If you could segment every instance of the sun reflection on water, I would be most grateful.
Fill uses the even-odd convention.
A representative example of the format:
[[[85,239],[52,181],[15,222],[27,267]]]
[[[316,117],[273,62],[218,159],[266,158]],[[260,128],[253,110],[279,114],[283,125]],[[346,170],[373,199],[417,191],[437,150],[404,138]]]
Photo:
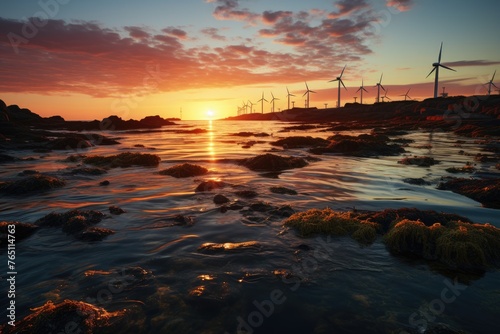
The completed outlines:
[[[207,148],[209,156],[210,156],[210,160],[214,161],[216,159],[215,156],[216,155],[214,143],[214,135],[213,122],[212,120],[208,120],[208,144]]]

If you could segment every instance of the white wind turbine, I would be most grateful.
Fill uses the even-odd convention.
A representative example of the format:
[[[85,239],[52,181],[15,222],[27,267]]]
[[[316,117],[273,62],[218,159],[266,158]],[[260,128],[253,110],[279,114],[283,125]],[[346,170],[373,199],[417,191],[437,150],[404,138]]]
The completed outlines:
[[[275,100],[279,100],[279,98],[274,97],[273,93],[271,91],[272,98],[270,102],[271,104],[272,102],[272,111],[274,114],[275,110]]]
[[[286,86],[287,91],[288,105],[288,109],[290,109],[290,97],[294,96],[296,95],[291,94],[289,91],[287,87]]]
[[[446,66],[441,64],[441,59],[443,42],[441,44],[440,50],[438,58],[438,62],[432,64],[433,68],[426,78],[429,77],[435,70],[435,77],[434,94],[434,98],[437,98],[438,96],[438,91],[439,71],[439,67],[442,67],[446,69],[451,70],[456,72],[457,71]]]
[[[381,83],[382,81],[383,73],[382,73],[379,81],[376,85],[378,91],[377,94],[377,98],[376,102],[380,102],[380,88],[382,88],[385,92],[385,88],[384,88]]]
[[[499,89],[493,82],[496,72],[496,69],[490,81],[486,83],[488,86],[488,96],[492,95],[491,94],[492,89],[491,87],[493,86],[498,89]]]
[[[341,84],[347,91],[347,89],[342,80],[342,76],[346,67],[346,65],[345,65],[340,75],[340,76],[335,79],[328,81],[331,82],[338,81],[338,98],[337,107],[339,108],[341,105]]]
[[[268,102],[264,97],[264,91],[262,94],[262,98],[256,102],[261,102],[261,112],[263,115],[263,109],[264,101],[267,102]]]
[[[360,103],[363,104],[363,91],[367,92],[368,94],[368,92],[364,87],[363,78],[362,80],[362,84],[356,92],[360,92]]]
[[[307,82],[305,82],[306,88],[307,89],[305,93],[304,92],[303,96],[307,95],[306,102],[306,108],[309,108],[310,106],[310,93],[317,93],[314,91],[310,90],[307,84]]]
[[[411,89],[411,88],[404,94],[403,94],[399,96],[403,96],[405,97],[405,101],[406,101],[408,97],[409,100],[412,100],[412,98],[408,95]]]

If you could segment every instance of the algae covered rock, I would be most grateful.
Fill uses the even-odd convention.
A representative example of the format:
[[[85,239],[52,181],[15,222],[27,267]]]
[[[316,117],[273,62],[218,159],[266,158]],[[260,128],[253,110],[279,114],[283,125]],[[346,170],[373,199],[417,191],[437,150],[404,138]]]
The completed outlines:
[[[62,187],[66,184],[65,180],[55,177],[43,174],[36,174],[11,182],[6,182],[0,185],[0,192],[4,193],[8,195],[24,195],[31,194],[48,191],[54,189]]]
[[[255,157],[240,160],[240,164],[252,170],[257,171],[281,171],[295,168],[299,168],[304,167],[308,165],[307,161],[299,157],[283,156],[266,153],[268,154],[259,155]]]
[[[431,157],[423,156],[415,156],[413,157],[406,157],[398,161],[399,164],[408,165],[415,165],[421,167],[429,167],[431,166],[439,163],[440,162]]]
[[[271,145],[276,146],[280,146],[286,148],[293,148],[316,147],[323,147],[329,145],[330,141],[321,138],[308,136],[293,136],[291,137],[283,138],[276,141],[270,143]]]
[[[15,327],[9,326],[4,326],[5,333],[27,334],[38,333],[65,333],[70,327],[72,331],[78,329],[78,332],[84,334],[105,333],[113,330],[113,326],[114,322],[125,314],[125,311],[109,312],[102,308],[84,302],[71,300],[66,300],[56,305],[50,300],[43,305],[32,309],[33,313],[27,316],[23,319],[17,322]]]
[[[144,153],[137,153],[125,152],[117,155],[105,156],[88,156],[83,158],[83,163],[104,167],[114,168],[119,167],[141,166],[148,167],[154,167],[158,166],[161,160],[159,156],[151,154]]]
[[[500,178],[479,180],[475,179],[458,178],[452,179],[440,184],[437,189],[444,190],[450,190],[454,192],[468,197],[481,203],[484,207],[500,209]]]
[[[12,235],[15,237],[14,241],[16,242],[27,238],[33,234],[37,229],[39,227],[33,224],[17,222],[12,222],[2,221],[0,224],[0,246],[6,246],[9,242],[8,235]]]
[[[167,175],[178,178],[183,178],[204,175],[208,173],[208,169],[198,165],[187,163],[176,165],[168,168],[159,172],[159,174],[163,175]]]

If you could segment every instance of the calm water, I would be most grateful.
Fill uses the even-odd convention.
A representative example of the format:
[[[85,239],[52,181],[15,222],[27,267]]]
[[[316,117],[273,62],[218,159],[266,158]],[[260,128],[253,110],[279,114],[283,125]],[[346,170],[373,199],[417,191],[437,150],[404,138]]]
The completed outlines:
[[[108,214],[109,205],[117,205],[127,212],[104,220],[97,226],[111,228],[117,232],[100,243],[79,242],[56,229],[43,229],[17,245],[17,293],[18,318],[29,314],[29,309],[43,304],[48,300],[59,302],[65,299],[84,300],[110,310],[128,309],[130,313],[120,325],[123,331],[147,333],[235,333],[239,330],[260,333],[398,333],[411,327],[423,329],[427,324],[441,323],[472,333],[495,333],[500,312],[500,272],[489,272],[465,285],[430,269],[425,263],[406,261],[389,255],[380,239],[368,247],[361,247],[351,239],[322,237],[303,239],[282,228],[282,219],[257,212],[231,211],[222,214],[212,202],[215,192],[237,200],[236,191],[248,189],[260,193],[257,199],[277,206],[289,204],[297,211],[313,208],[380,210],[387,208],[412,207],[457,213],[482,223],[488,222],[500,227],[497,210],[482,208],[480,204],[460,195],[434,189],[448,166],[461,167],[473,157],[456,154],[460,149],[472,154],[480,152],[473,140],[446,133],[412,133],[402,137],[416,140],[406,149],[412,154],[432,156],[442,162],[428,169],[396,164],[401,157],[364,158],[325,155],[305,168],[286,171],[277,178],[269,178],[238,165],[216,163],[215,160],[251,157],[272,149],[270,142],[284,136],[307,135],[326,138],[333,133],[314,131],[278,132],[290,124],[275,122],[184,122],[155,133],[105,133],[109,136],[119,137],[120,145],[94,148],[80,152],[68,151],[37,154],[30,151],[16,153],[18,157],[36,156],[36,161],[1,165],[2,179],[14,178],[21,170],[32,169],[66,178],[66,187],[43,195],[18,199],[0,198],[1,220],[33,222],[51,212],[64,212],[74,208],[99,210]],[[163,160],[158,168],[116,168],[101,176],[70,176],[67,169],[77,164],[61,162],[69,154],[116,154],[118,150],[158,154]],[[181,162],[194,162],[211,169],[204,177],[181,179],[159,175],[157,171]],[[210,252],[197,250],[206,242],[239,242],[258,241],[259,245],[240,251]],[[205,179],[220,179],[231,186],[209,193],[194,193],[196,186]],[[192,226],[172,226],[168,218],[177,214],[192,216],[195,222]],[[229,136],[240,131],[267,132],[274,137],[245,138]],[[297,190],[298,195],[278,195],[270,192],[270,186],[283,186]],[[428,186],[412,186],[401,181],[407,177],[422,177],[433,184]],[[478,164],[478,175],[496,173],[493,164]],[[277,153],[282,155],[307,156],[306,149],[289,149]],[[179,134],[172,130],[202,128],[209,131],[201,134]],[[292,272],[293,277],[276,275],[273,271]],[[250,148],[241,148],[250,139],[258,142]],[[106,179],[112,183],[109,187],[99,187],[99,182]],[[466,141],[459,147],[455,147],[458,139]],[[0,300],[5,306],[6,295],[2,293]]]

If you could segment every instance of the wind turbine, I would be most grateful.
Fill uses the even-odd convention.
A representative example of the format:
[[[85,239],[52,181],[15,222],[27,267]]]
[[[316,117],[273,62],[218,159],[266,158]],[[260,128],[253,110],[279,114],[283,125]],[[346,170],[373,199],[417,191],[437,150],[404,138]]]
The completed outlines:
[[[316,93],[315,91],[311,91],[308,86],[307,83],[308,82],[305,82],[306,88],[307,89],[305,93],[304,92],[303,96],[307,95],[306,102],[306,108],[309,108],[310,104],[310,93]]]
[[[287,87],[286,86],[287,91],[288,105],[288,109],[290,109],[290,97],[294,96],[296,95],[291,94],[289,91]]]
[[[274,114],[275,110],[275,102],[273,101],[278,100],[279,100],[279,98],[275,98],[272,92],[271,91],[272,98],[270,102],[271,104],[272,102],[272,111]]]
[[[264,91],[262,94],[262,98],[256,102],[261,102],[261,112],[263,115],[263,109],[264,101],[267,102],[268,102],[264,97]]]
[[[356,92],[360,92],[360,103],[363,104],[363,91],[367,92],[368,94],[368,92],[364,87],[363,78],[362,80],[362,84]]]
[[[499,89],[493,82],[496,72],[496,69],[490,81],[486,83],[488,86],[488,96],[492,95],[491,94],[492,89],[490,88],[493,86],[498,89]]]
[[[389,88],[385,90],[385,93],[383,97],[382,98],[382,102],[386,102],[384,100],[385,98],[389,100],[390,100],[392,99],[387,96],[388,90]]]
[[[406,101],[408,97],[409,100],[412,100],[412,98],[408,95],[410,90],[411,90],[411,88],[405,93],[407,94],[403,94],[399,96],[403,96],[405,97],[405,101]]]
[[[248,105],[243,101],[242,100],[243,105],[242,106],[242,110],[244,109],[245,112],[243,113],[247,114],[248,112]]]
[[[429,77],[435,70],[435,77],[434,94],[434,98],[437,98],[438,96],[438,89],[439,71],[439,67],[442,67],[446,69],[451,70],[456,72],[457,71],[446,66],[441,64],[441,59],[443,42],[442,41],[438,58],[438,62],[432,64],[433,68],[426,78]]]
[[[377,101],[375,102],[380,102],[380,88],[382,88],[385,92],[385,88],[384,88],[381,83],[382,81],[383,73],[382,73],[379,81],[376,85],[376,86],[378,90],[377,95]]]
[[[248,102],[250,106],[250,113],[253,113],[253,105],[254,105],[249,99]]]
[[[341,84],[347,91],[347,89],[342,80],[342,76],[346,67],[346,65],[345,65],[340,75],[340,76],[335,79],[328,81],[331,82],[338,81],[338,102],[337,107],[340,107],[341,105]]]

